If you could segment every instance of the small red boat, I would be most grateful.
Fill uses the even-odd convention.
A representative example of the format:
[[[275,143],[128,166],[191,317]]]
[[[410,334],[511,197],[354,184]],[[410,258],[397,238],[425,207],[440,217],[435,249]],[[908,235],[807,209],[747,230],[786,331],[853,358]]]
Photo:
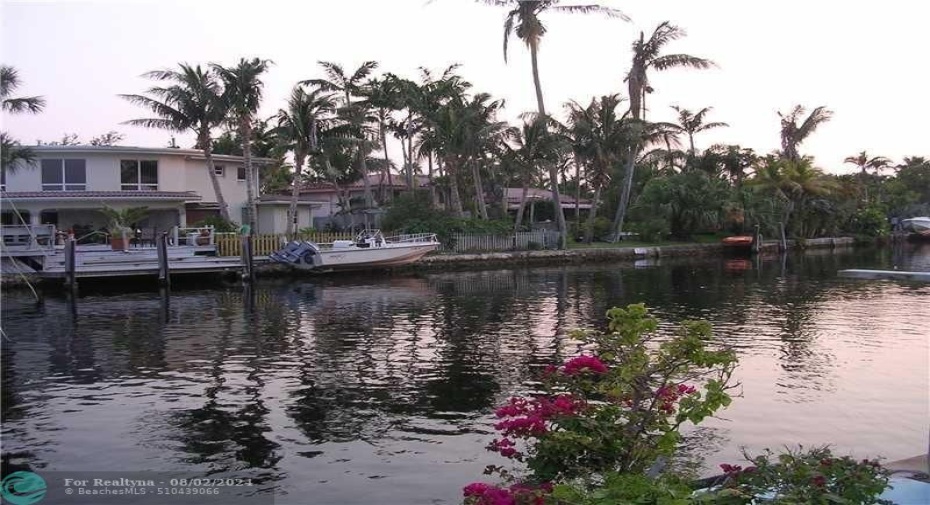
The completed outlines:
[[[751,254],[753,243],[753,236],[730,236],[722,239],[722,243],[727,251],[739,254]]]
[[[726,246],[739,247],[751,247],[753,240],[753,236],[730,236],[722,239],[722,243]]]

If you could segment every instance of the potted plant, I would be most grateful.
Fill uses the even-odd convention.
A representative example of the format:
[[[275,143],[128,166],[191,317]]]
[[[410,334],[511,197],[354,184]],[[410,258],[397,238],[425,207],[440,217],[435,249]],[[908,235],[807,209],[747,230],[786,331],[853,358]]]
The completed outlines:
[[[133,234],[132,225],[138,221],[145,218],[148,213],[148,207],[135,207],[118,210],[104,204],[104,208],[98,209],[107,218],[108,222],[107,227],[111,245],[113,250],[124,250],[128,248],[130,238]]]

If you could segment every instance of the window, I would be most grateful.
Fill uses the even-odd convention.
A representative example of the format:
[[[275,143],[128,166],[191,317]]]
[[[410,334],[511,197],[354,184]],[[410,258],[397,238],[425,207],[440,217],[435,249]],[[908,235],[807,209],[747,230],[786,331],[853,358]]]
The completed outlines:
[[[214,165],[214,172],[216,176],[220,177],[224,177],[225,175],[225,167],[222,165]]]
[[[153,191],[158,190],[158,162],[155,160],[121,160],[120,164],[121,172],[121,190],[126,191]]]
[[[239,167],[237,167],[237,180],[240,181],[246,181],[246,173],[244,165]]]
[[[31,217],[29,211],[14,212],[16,211],[3,211],[0,215],[0,224],[5,225],[13,225],[18,226],[26,224],[27,225],[31,223]]]
[[[86,190],[86,160],[82,159],[41,159],[41,182],[43,191],[82,191]]]

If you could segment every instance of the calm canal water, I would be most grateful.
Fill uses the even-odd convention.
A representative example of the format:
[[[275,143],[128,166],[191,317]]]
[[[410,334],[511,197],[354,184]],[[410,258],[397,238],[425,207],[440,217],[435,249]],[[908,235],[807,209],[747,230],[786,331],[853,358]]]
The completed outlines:
[[[167,304],[156,294],[84,294],[73,311],[64,299],[48,299],[39,306],[20,293],[5,293],[3,306],[2,399],[4,462],[44,471],[99,470],[182,471],[194,476],[249,477],[280,504],[409,504],[458,502],[462,484],[481,479],[483,466],[504,461],[483,449],[493,437],[493,406],[520,390],[546,365],[575,353],[577,344],[563,336],[574,327],[603,326],[603,313],[612,306],[645,301],[668,329],[685,318],[705,318],[713,323],[717,340],[738,349],[743,396],[688,437],[688,453],[704,457],[705,473],[721,462],[739,463],[740,446],[753,450],[786,445],[831,443],[839,453],[900,459],[926,451],[928,440],[928,338],[930,334],[930,284],[837,279],[841,268],[889,268],[930,270],[930,245],[902,249],[809,254],[754,263],[722,259],[663,261],[658,265],[616,265],[431,273],[408,277],[327,277],[288,282],[261,282],[248,294],[239,288],[175,291]]]

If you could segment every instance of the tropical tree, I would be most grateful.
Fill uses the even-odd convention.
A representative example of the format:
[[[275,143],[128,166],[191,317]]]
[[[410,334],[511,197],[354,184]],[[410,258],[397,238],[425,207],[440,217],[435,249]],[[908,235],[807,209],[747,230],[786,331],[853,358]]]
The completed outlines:
[[[660,125],[668,129],[676,134],[686,135],[689,143],[689,154],[692,158],[696,153],[694,137],[697,134],[711,129],[730,126],[724,122],[704,122],[705,116],[713,107],[707,107],[695,112],[674,105],[670,107],[678,113],[677,123],[660,123]]]
[[[780,136],[781,136],[782,157],[795,162],[802,160],[797,147],[816,130],[818,126],[828,121],[832,116],[832,112],[823,106],[816,107],[807,117],[801,120],[806,111],[801,105],[797,105],[789,112],[784,114],[778,111],[781,122]]]
[[[227,67],[214,63],[210,65],[223,83],[222,102],[227,110],[227,120],[238,127],[241,141],[247,182],[248,218],[250,233],[256,233],[257,211],[255,196],[255,185],[256,179],[252,161],[252,126],[253,117],[261,104],[263,85],[261,77],[267,70],[272,61],[257,58],[247,59],[242,57],[236,66]]]
[[[687,68],[706,69],[711,67],[715,64],[710,60],[686,54],[660,54],[668,43],[686,36],[686,31],[672,24],[667,20],[658,25],[648,40],[642,31],[638,40],[634,41],[632,46],[633,60],[625,81],[628,85],[630,100],[630,109],[632,116],[636,119],[643,119],[646,108],[646,95],[654,91],[648,80],[648,74],[650,70],[662,71],[674,68]]]
[[[32,149],[23,146],[17,141],[4,132],[0,132],[0,168],[3,172],[4,182],[7,173],[13,174],[22,166],[30,166],[35,164],[37,159],[35,153]]]
[[[618,10],[594,4],[584,5],[560,5],[559,0],[479,0],[486,4],[509,8],[504,24],[503,52],[506,63],[509,38],[513,32],[525,43],[530,52],[532,73],[537,102],[538,113],[543,116],[547,115],[539,76],[538,59],[539,44],[547,31],[539,16],[548,10],[556,12],[589,14],[598,13],[611,17],[618,17],[625,20],[630,19]],[[567,230],[559,192],[557,167],[553,165],[549,167],[550,185],[556,211],[557,221],[562,240],[560,247],[567,247]]]
[[[306,157],[318,154],[319,148],[317,134],[319,124],[326,120],[327,115],[336,108],[331,95],[319,89],[314,89],[308,93],[300,84],[293,89],[285,109],[280,110],[277,115],[278,126],[276,132],[278,139],[294,152],[294,174],[292,184],[292,193],[288,213],[288,221],[285,232],[289,237],[297,232],[297,207],[302,179],[302,171]]]
[[[343,103],[338,112],[343,119],[355,125],[357,141],[356,157],[363,180],[366,204],[368,208],[374,207],[374,202],[367,167],[367,156],[369,143],[365,138],[367,131],[366,124],[370,119],[368,115],[368,105],[363,103],[353,103],[352,97],[361,95],[362,88],[371,73],[378,67],[378,63],[374,61],[366,61],[350,74],[346,73],[342,66],[332,62],[320,61],[319,64],[323,69],[327,79],[311,79],[299,82],[303,84],[316,86],[326,91],[336,92],[343,95]]]
[[[608,185],[612,174],[620,164],[623,151],[629,148],[633,133],[629,119],[629,113],[618,114],[617,109],[623,100],[617,93],[595,99],[585,108],[574,102],[569,104],[568,126],[575,141],[575,155],[586,161],[588,168],[587,178],[594,191],[592,206],[588,216],[588,222],[585,233],[585,241],[590,243],[593,238],[594,224],[603,189]]]
[[[552,132],[545,118],[537,116],[531,118],[523,124],[519,130],[511,129],[510,136],[513,146],[505,143],[504,165],[512,169],[511,174],[520,184],[522,189],[520,203],[515,217],[514,232],[520,231],[528,197],[529,187],[539,176],[539,167],[545,164],[556,164],[560,154],[567,146],[564,140]]]
[[[179,62],[178,69],[157,70],[145,73],[143,76],[166,84],[147,89],[146,94],[123,94],[118,96],[128,101],[149,109],[156,117],[127,120],[124,124],[181,132],[189,130],[195,134],[197,141],[196,146],[203,151],[206,162],[206,166],[217,202],[220,208],[220,215],[226,222],[230,220],[229,211],[214,167],[212,131],[225,120],[227,111],[225,103],[220,99],[221,89],[215,74],[200,67]]]
[[[650,70],[662,71],[674,68],[690,68],[705,69],[715,65],[710,60],[686,54],[660,54],[667,44],[686,35],[684,30],[672,24],[667,20],[659,24],[647,40],[642,31],[638,40],[634,41],[632,47],[633,57],[631,67],[626,78],[630,99],[630,111],[633,118],[638,120],[644,117],[646,95],[655,90],[649,85],[648,74]],[[613,236],[614,240],[619,240],[628,206],[633,180],[636,159],[643,144],[634,143],[629,151],[620,198],[613,225],[615,232]]]
[[[877,174],[886,169],[892,167],[892,160],[882,156],[869,157],[866,151],[861,151],[858,155],[846,157],[843,162],[855,165],[863,176],[870,172]]]
[[[13,97],[12,95],[21,85],[18,72],[13,66],[1,65],[0,70],[0,111],[10,113],[40,113],[46,104],[44,97],[39,96],[25,97]],[[19,142],[0,130],[0,169],[3,173],[4,179],[8,170],[11,174],[21,166],[27,166],[35,163],[35,153],[27,147],[22,146]]]
[[[782,233],[787,235],[790,229],[792,235],[806,237],[813,231],[803,223],[804,213],[816,199],[829,195],[836,189],[836,182],[827,176],[819,169],[813,166],[811,158],[804,157],[796,161],[767,155],[761,162],[753,178],[747,182],[753,189],[769,194],[781,203],[781,225]]]
[[[40,96],[24,97],[15,97],[11,96],[21,85],[18,72],[13,66],[2,65],[0,68],[0,105],[0,111],[11,113],[38,113],[42,111],[46,104],[45,98]]]
[[[390,188],[394,185],[391,169],[391,164],[387,146],[387,135],[392,119],[391,115],[393,111],[403,108],[403,101],[408,81],[403,80],[392,74],[387,74],[382,78],[371,78],[361,87],[360,92],[363,98],[364,108],[371,111],[377,123],[377,132],[383,156],[381,175],[379,182],[379,198],[382,202],[387,200],[389,195],[385,193],[384,186],[385,181]],[[407,156],[405,151],[405,161]]]

